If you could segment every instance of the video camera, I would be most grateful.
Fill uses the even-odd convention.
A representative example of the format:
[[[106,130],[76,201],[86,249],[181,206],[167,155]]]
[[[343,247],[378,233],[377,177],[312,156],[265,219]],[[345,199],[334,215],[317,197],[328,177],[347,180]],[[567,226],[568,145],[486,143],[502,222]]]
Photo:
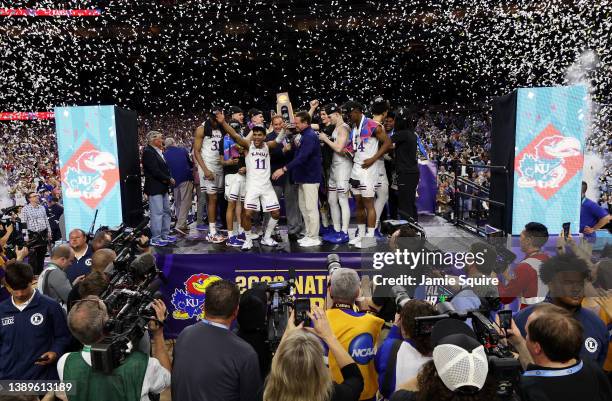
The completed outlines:
[[[125,359],[130,353],[135,345],[145,333],[149,321],[156,319],[155,311],[151,308],[151,303],[162,296],[157,290],[161,284],[159,278],[163,281],[163,275],[158,269],[153,255],[146,253],[135,258],[129,265],[125,263],[115,264],[109,285],[100,297],[107,307],[109,319],[105,326],[106,337],[99,343],[92,345],[91,351],[92,367],[110,375]]]
[[[268,303],[265,321],[265,326],[267,330],[267,343],[271,352],[275,352],[285,331],[290,314],[289,308],[294,308],[294,294],[295,284],[294,273],[291,268],[289,274],[290,278],[286,281],[263,283],[260,284],[268,296]]]
[[[442,302],[436,305],[436,309],[441,315],[417,317],[415,318],[416,326],[416,336],[423,336],[431,335],[433,327],[438,321],[451,318],[463,321],[470,319],[473,330],[479,343],[483,345],[485,351],[488,357],[489,365],[490,370],[496,378],[498,383],[497,394],[501,399],[510,399],[514,394],[514,389],[517,384],[520,377],[521,369],[520,363],[514,358],[512,353],[508,347],[500,343],[500,335],[494,326],[494,324],[490,319],[485,316],[491,312],[486,307],[482,309],[463,312],[457,312],[450,302]]]
[[[13,226],[13,230],[7,241],[4,251],[6,256],[9,260],[16,258],[16,252],[18,248],[28,247],[30,249],[42,247],[46,247],[46,239],[37,233],[32,233],[27,241],[24,235],[25,227],[18,215],[20,206],[12,206],[0,210],[0,224],[2,227],[0,230],[0,236],[3,236],[6,232],[9,226]]]
[[[116,252],[117,257],[114,263],[115,266],[121,265],[126,266],[130,264],[135,259],[135,255],[139,253],[138,247],[141,246],[140,239],[149,222],[150,218],[146,217],[139,225],[134,228],[128,227],[122,223],[116,230],[110,230],[111,232],[112,239],[108,247]]]

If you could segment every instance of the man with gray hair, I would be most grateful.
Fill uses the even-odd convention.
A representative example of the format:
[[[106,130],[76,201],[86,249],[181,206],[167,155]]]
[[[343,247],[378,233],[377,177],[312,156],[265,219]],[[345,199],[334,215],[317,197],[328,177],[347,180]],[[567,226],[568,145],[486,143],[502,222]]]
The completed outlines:
[[[158,247],[165,246],[176,241],[176,237],[170,235],[170,230],[171,218],[168,192],[170,187],[175,185],[175,180],[172,178],[171,173],[163,153],[163,135],[158,131],[151,131],[147,134],[148,144],[144,149],[142,155],[142,163],[145,180],[144,191],[149,200],[151,234],[152,232],[151,245]]]
[[[175,181],[174,194],[174,203],[177,220],[175,230],[182,235],[187,235],[189,230],[187,226],[187,215],[192,206],[193,194],[193,176],[192,172],[193,166],[189,151],[183,147],[176,145],[174,138],[166,138],[165,143],[165,150],[163,154],[172,176]]]
[[[39,277],[37,284],[37,288],[39,292],[53,299],[61,304],[65,308],[67,304],[72,285],[65,272],[66,269],[72,265],[75,259],[75,254],[72,248],[67,244],[62,244],[53,248],[50,257],[50,261]]]
[[[376,351],[376,347],[384,321],[372,314],[355,311],[355,301],[360,293],[360,280],[356,271],[348,268],[339,268],[333,272],[329,278],[330,282],[329,290],[332,301],[332,307],[326,311],[329,322],[334,334],[358,365],[364,380],[364,388],[360,396],[360,400],[369,400],[374,398],[378,389],[378,378],[375,367],[374,358]],[[339,366],[332,354],[330,354],[328,360],[334,382],[341,383],[343,379]]]
[[[152,304],[157,320],[149,322],[149,330],[152,334],[153,344],[153,357],[138,351],[131,352],[123,362],[109,375],[92,368],[91,345],[99,342],[104,339],[104,327],[109,318],[105,304],[101,299],[95,296],[89,296],[74,305],[68,316],[68,326],[74,337],[84,345],[82,352],[73,352],[65,354],[59,359],[57,367],[60,380],[72,382],[79,391],[79,400],[120,400],[130,401],[149,400],[149,393],[158,394],[170,385],[171,362],[165,346],[163,331],[163,324],[166,314],[166,307],[161,300],[155,300]]]

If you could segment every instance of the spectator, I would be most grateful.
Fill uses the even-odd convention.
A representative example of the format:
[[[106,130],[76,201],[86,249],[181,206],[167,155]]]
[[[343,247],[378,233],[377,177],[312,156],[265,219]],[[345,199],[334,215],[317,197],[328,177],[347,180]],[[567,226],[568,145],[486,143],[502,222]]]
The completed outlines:
[[[300,144],[292,161],[275,171],[272,175],[272,180],[276,180],[283,176],[287,171],[291,171],[291,178],[298,187],[299,208],[302,214],[306,230],[306,236],[298,243],[303,247],[311,247],[320,245],[319,230],[318,190],[322,177],[322,156],[318,136],[310,125],[311,117],[307,112],[302,111],[295,114],[296,129],[301,133]]]
[[[289,318],[288,325],[272,362],[272,370],[266,381],[263,397],[263,401],[283,401],[287,400],[304,401],[357,401],[363,388],[363,379],[357,365],[335,336],[324,311],[315,307],[310,315],[314,328],[295,327],[293,312]],[[333,382],[329,370],[325,365],[323,355],[323,348],[320,340],[324,341],[337,362],[342,374],[342,383]],[[300,371],[300,375],[291,374]]]
[[[56,196],[51,196],[47,211],[48,215],[49,224],[51,229],[51,241],[54,243],[62,239],[62,233],[60,227],[60,220],[64,212],[64,208],[59,204],[59,200]]]
[[[607,210],[603,208],[596,203],[586,197],[586,193],[588,188],[587,183],[583,181],[581,194],[582,198],[580,213],[580,232],[584,233],[585,237],[595,237],[595,232],[608,224],[612,221],[612,215],[609,214]]]
[[[391,394],[397,390],[399,385],[416,376],[423,365],[432,359],[433,348],[429,335],[422,336],[418,335],[415,317],[439,315],[436,309],[428,302],[417,300],[410,300],[402,307],[399,320],[392,328],[376,353],[375,362],[378,375],[379,391],[386,398],[390,398]]]
[[[401,389],[393,394],[390,401],[406,401],[410,400],[425,401],[452,400],[457,401],[494,401],[499,399],[496,395],[497,386],[494,379],[489,373],[488,359],[483,346],[478,341],[473,331],[461,321],[453,319],[445,319],[435,324],[431,336],[431,341],[434,346],[433,355],[433,360],[424,364],[417,377],[402,384]]]
[[[11,298],[0,303],[0,380],[50,380],[57,379],[55,364],[70,342],[70,334],[67,327],[65,313],[57,302],[33,289],[32,284],[34,276],[32,269],[29,265],[19,262],[14,262],[7,265],[5,279]]]
[[[193,194],[193,163],[186,148],[176,146],[176,141],[172,138],[166,138],[165,143],[166,149],[163,154],[172,176],[175,181],[174,194],[175,211],[177,219],[175,230],[183,235],[187,235],[189,230],[187,226],[187,215],[192,206]]]
[[[520,381],[520,392],[521,399],[526,401],[535,400],[567,401],[580,399],[599,401],[612,399],[612,389],[608,380],[600,368],[588,358],[580,359],[583,335],[583,329],[578,321],[566,310],[557,306],[544,304],[536,306],[537,310],[528,317],[526,324],[526,339],[522,338],[519,332],[509,332],[511,341],[517,349],[526,349],[534,363],[528,365]]]
[[[74,252],[69,245],[64,244],[55,247],[51,252],[49,263],[38,278],[37,288],[40,293],[45,295],[60,303],[65,309],[67,304],[70,291],[72,290],[72,285],[66,274],[65,270],[72,265],[75,259]]]
[[[48,242],[51,231],[45,208],[40,203],[40,199],[38,194],[34,192],[30,192],[27,196],[28,204],[22,208],[22,221],[26,224],[28,231],[28,235],[30,240],[36,239],[36,244],[30,247],[29,257],[28,260],[33,269],[34,274],[38,275],[42,270]]]
[[[509,303],[516,297],[520,297],[521,307],[522,308],[542,301],[547,294],[548,288],[544,282],[542,282],[540,272],[541,264],[550,257],[540,249],[548,242],[548,229],[542,224],[534,222],[529,222],[520,235],[520,245],[521,251],[525,253],[526,258],[519,263],[514,269],[512,275],[507,268],[503,274],[507,284],[499,283],[498,288],[500,297],[503,297],[502,302]]]
[[[92,259],[91,261],[93,251],[87,242],[87,234],[81,229],[73,229],[69,234],[69,243],[74,252],[74,263],[66,269],[66,275],[72,284],[78,277],[86,275],[91,271]]]
[[[355,301],[360,292],[360,281],[356,271],[348,268],[341,268],[333,272],[330,278],[330,296],[333,303],[332,308],[327,310],[327,317],[334,333],[344,348],[355,360],[360,370],[364,380],[364,388],[360,396],[360,400],[369,400],[374,398],[378,389],[377,376],[374,361],[376,346],[384,321],[374,315],[353,311]],[[333,380],[338,383],[342,381],[342,376],[338,362],[333,354],[328,358]]]
[[[91,275],[95,273],[96,277],[100,276],[105,277],[105,271],[109,265],[113,263],[116,258],[116,253],[110,249],[100,249],[92,255],[91,262],[91,272],[80,282],[75,283],[69,294],[67,304],[68,313],[74,303],[83,297],[80,293],[80,287],[89,277]],[[100,294],[92,294],[96,296]]]
[[[176,241],[176,237],[170,235],[170,227],[171,221],[169,199],[168,192],[170,187],[176,185],[172,176],[162,152],[163,135],[158,131],[151,131],[147,134],[148,144],[142,152],[142,163],[145,180],[144,189],[145,194],[149,197],[149,204],[151,215],[151,219],[150,223],[152,236],[151,241],[151,246],[165,246]]]
[[[229,329],[238,314],[239,290],[234,283],[224,280],[219,280],[206,287],[206,300],[204,307],[206,319],[184,329],[179,336],[174,347],[174,357],[172,375],[172,399],[184,401],[210,401],[214,400],[235,401],[256,400],[258,391],[262,384],[260,376],[258,358],[253,348]],[[202,360],[207,363],[202,365]]]
[[[107,374],[92,368],[91,346],[105,339],[104,327],[109,318],[106,307],[103,301],[96,297],[92,296],[82,299],[73,306],[68,317],[70,330],[76,339],[84,344],[83,351],[67,353],[60,358],[57,368],[60,380],[72,382],[78,390],[77,399],[90,401],[103,400],[149,401],[149,393],[158,394],[170,385],[171,362],[165,346],[162,324],[166,315],[166,308],[162,300],[155,300],[152,305],[159,323],[153,321],[148,324],[154,341],[153,358],[144,353],[137,351],[131,352],[118,368],[113,370],[112,374]],[[72,401],[72,396],[67,398]]]
[[[605,360],[609,343],[609,338],[607,330],[601,319],[594,313],[586,308],[581,307],[584,296],[584,288],[585,282],[589,276],[589,269],[585,261],[573,255],[559,255],[545,261],[540,268],[541,278],[548,287],[550,292],[543,303],[551,303],[565,309],[575,317],[583,326],[583,334],[582,349],[580,355],[583,360],[587,359],[592,360],[601,366]],[[515,322],[523,337],[526,335],[526,325],[531,314],[539,314],[540,309],[535,304],[517,313],[515,317]]]

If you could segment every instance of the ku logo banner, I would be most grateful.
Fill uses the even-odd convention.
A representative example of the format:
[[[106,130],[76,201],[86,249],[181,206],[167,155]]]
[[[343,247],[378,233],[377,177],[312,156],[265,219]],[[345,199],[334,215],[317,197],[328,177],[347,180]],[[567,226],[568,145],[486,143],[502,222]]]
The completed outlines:
[[[590,112],[588,93],[585,87],[580,85],[565,87],[529,88],[519,88],[517,98],[514,161],[514,174],[512,220],[512,234],[517,236],[528,222],[540,222],[546,226],[550,234],[558,234],[564,222],[570,222],[573,233],[578,232],[580,211],[582,171],[584,163],[584,147],[587,124]]]
[[[65,212],[66,230],[68,232],[75,228],[86,229],[91,226],[97,209],[96,228],[102,226],[115,227],[123,222],[121,197],[119,161],[117,146],[114,106],[80,106],[76,107],[55,107],[56,134],[57,138],[62,192]]]

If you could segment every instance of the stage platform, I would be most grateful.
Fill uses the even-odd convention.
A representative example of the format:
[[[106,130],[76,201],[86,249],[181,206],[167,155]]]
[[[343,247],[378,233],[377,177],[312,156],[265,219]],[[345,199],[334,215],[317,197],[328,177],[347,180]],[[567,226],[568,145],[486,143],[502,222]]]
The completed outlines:
[[[347,244],[334,244],[323,242],[321,246],[306,248],[300,247],[297,241],[290,241],[283,226],[280,230],[283,241],[275,248],[260,245],[259,241],[254,241],[254,247],[248,251],[243,251],[239,248],[230,247],[224,244],[212,244],[205,240],[207,231],[199,231],[195,229],[195,224],[191,224],[189,235],[180,237],[178,242],[173,245],[164,247],[156,248],[156,252],[163,255],[170,254],[212,254],[253,253],[257,254],[266,253],[340,253],[373,252],[387,250],[387,239],[378,239],[376,248],[358,249]],[[419,215],[419,223],[424,229],[430,243],[442,249],[452,251],[464,250],[480,237],[455,226],[441,217],[434,215]],[[354,234],[356,226],[352,225],[349,230],[350,236]]]

